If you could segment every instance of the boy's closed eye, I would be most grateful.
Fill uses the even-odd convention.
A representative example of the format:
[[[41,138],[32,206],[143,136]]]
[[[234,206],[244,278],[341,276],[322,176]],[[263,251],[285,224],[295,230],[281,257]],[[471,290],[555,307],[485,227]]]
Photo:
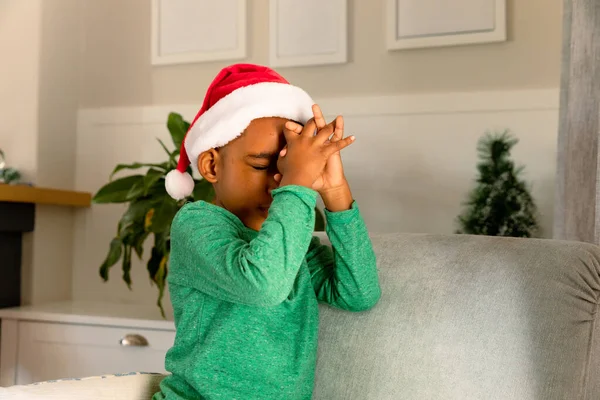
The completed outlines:
[[[276,164],[276,160],[277,154],[269,153],[260,153],[258,154],[248,154],[247,159],[249,164],[253,169],[262,171],[267,170]]]

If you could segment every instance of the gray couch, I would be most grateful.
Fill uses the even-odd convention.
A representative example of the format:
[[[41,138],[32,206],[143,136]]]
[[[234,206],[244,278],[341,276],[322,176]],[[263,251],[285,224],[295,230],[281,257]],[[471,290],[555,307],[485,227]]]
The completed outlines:
[[[373,242],[377,253],[383,294],[380,303],[371,311],[353,314],[322,306],[319,350],[314,399],[324,400],[437,399],[450,400],[489,399],[542,400],[565,399],[600,400],[600,326],[596,322],[600,289],[600,248],[588,244],[543,240],[461,236],[413,235],[399,234],[375,236]],[[160,376],[141,375],[129,377],[138,384],[125,399],[145,398],[156,389]],[[87,398],[83,380],[61,391],[63,398]]]
[[[353,315],[324,308],[321,315],[320,348],[316,378],[315,398],[324,400],[347,399],[491,399],[540,400],[569,399],[600,400],[600,324],[596,321],[600,291],[600,248],[589,244],[543,240],[483,237],[477,236],[388,235],[373,238],[378,260],[383,294],[379,305],[368,313]]]

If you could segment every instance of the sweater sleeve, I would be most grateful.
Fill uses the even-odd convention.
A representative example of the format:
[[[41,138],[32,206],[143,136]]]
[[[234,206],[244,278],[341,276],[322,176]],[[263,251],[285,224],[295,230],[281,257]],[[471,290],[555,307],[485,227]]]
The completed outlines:
[[[350,311],[363,311],[372,308],[379,300],[381,293],[377,271],[376,259],[368,232],[357,206],[354,202],[352,208],[346,211],[332,213],[326,210],[327,227],[326,232],[333,247],[322,245],[317,237],[312,239],[307,258],[313,286],[319,301],[327,303],[338,308]]]
[[[192,207],[186,210],[182,209],[173,222],[171,233],[171,269],[169,273],[169,283],[193,288],[224,301],[256,306],[273,306],[282,302],[288,297],[310,244],[315,221],[316,192],[306,188],[295,186],[286,186],[273,191],[273,201],[268,216],[257,235],[248,242],[241,234],[241,223],[232,215],[217,209],[208,212]]]

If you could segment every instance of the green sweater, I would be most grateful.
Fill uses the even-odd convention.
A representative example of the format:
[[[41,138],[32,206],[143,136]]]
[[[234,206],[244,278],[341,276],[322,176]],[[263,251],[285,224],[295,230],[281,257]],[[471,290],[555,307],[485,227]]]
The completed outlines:
[[[225,209],[201,201],[187,204],[175,217],[171,230],[171,256],[168,280],[176,328],[175,344],[167,353],[165,365],[170,374],[161,383],[161,390],[153,399],[269,399],[302,400],[312,398],[317,347],[319,301],[349,311],[367,310],[375,305],[380,296],[375,257],[365,225],[355,204],[347,211],[333,213],[326,211],[327,233],[333,248],[320,244],[319,239],[312,237],[317,193],[309,189],[296,186],[286,186],[273,191],[273,200],[268,217],[259,232],[246,228],[239,219]]]

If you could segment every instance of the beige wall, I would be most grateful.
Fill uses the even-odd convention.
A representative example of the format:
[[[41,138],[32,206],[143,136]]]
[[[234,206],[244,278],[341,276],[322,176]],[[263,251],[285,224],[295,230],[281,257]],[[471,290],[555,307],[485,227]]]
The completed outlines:
[[[497,90],[559,87],[562,0],[508,0],[509,38],[508,43],[418,50],[387,53],[384,46],[384,12],[386,0],[349,0],[350,19],[349,52],[351,61],[347,65],[300,68],[284,68],[280,70],[290,81],[307,89],[316,97],[328,97],[371,94]],[[193,64],[172,66],[150,67],[150,0],[88,0],[85,18],[87,51],[83,62],[84,66],[81,105],[87,107],[160,104],[200,103],[209,82],[224,63]],[[268,0],[250,0],[248,4],[249,24],[249,62],[267,63],[268,47]]]
[[[0,146],[6,154],[7,160],[10,166],[18,167],[25,179],[35,179],[37,170],[37,115],[39,72],[39,50],[41,22],[41,0],[22,1],[6,0],[0,0],[0,62],[2,74],[0,76]]]
[[[80,0],[44,0],[42,14],[42,31],[40,48],[39,95],[38,114],[39,118],[38,129],[38,165],[37,180],[38,184],[55,188],[72,189],[74,184],[75,144],[77,125],[77,112],[79,104],[79,84],[81,52],[82,48],[81,23],[82,6]]]
[[[81,51],[82,3],[78,0],[0,0],[0,48],[2,71],[0,78],[0,146],[7,153],[8,163],[22,171],[25,179],[44,187],[72,189],[74,185],[75,156]],[[23,258],[22,299],[26,305],[48,301],[69,299],[71,295],[74,211],[65,207],[36,206],[35,232],[24,236]]]
[[[40,186],[64,189],[74,189],[75,156],[81,51],[81,29],[82,3],[78,0],[42,0],[41,39],[39,49],[39,76],[37,114],[38,118],[37,135],[38,146],[36,184]],[[23,280],[30,285],[24,291],[24,301],[33,304],[56,300],[70,299],[72,294],[73,244],[73,234],[75,210],[67,207],[49,206],[37,206],[33,246],[33,261],[30,279]]]

